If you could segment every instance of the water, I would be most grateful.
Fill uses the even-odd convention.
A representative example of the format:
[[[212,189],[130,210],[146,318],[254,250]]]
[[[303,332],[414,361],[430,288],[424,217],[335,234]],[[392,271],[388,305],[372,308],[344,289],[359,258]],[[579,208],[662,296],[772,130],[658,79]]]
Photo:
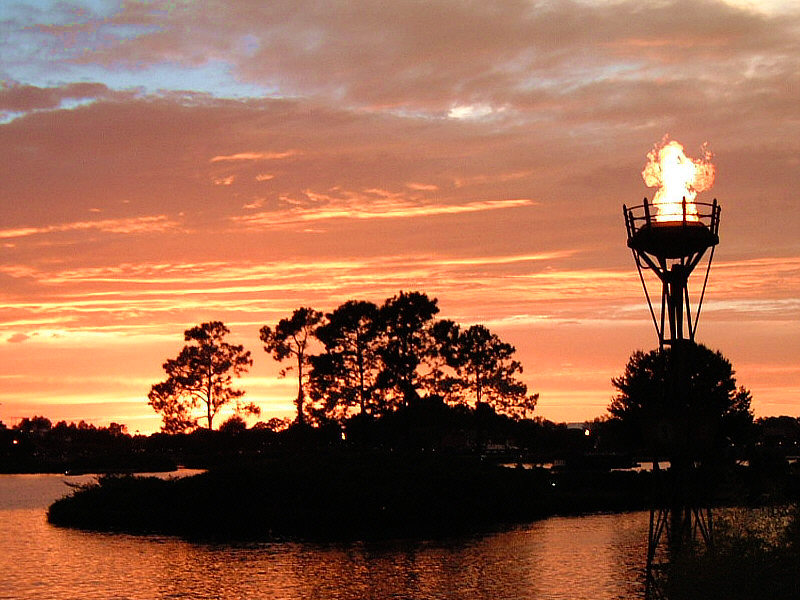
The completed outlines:
[[[0,475],[0,599],[31,600],[259,599],[290,600],[322,599],[383,600],[389,599],[598,600],[642,598],[641,574],[646,547],[647,513],[636,513],[548,519],[496,534],[431,541],[403,541],[338,544],[271,543],[239,545],[191,543],[169,537],[87,533],[52,527],[46,522],[45,511],[48,504],[71,490],[63,483],[89,481],[92,477],[72,478],[56,475]]]

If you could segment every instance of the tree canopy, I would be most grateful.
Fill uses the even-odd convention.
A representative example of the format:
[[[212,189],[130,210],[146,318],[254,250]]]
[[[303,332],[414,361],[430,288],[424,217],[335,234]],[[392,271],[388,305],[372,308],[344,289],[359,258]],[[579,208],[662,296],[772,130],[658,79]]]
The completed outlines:
[[[419,369],[425,365],[435,348],[433,341],[431,329],[435,315],[439,312],[437,301],[420,292],[402,292],[386,300],[380,308],[380,316],[382,328],[382,342],[379,352],[383,364],[378,383],[384,394],[387,401],[391,407],[406,406],[419,397],[419,390],[426,385],[428,374]]]
[[[336,417],[341,417],[354,408],[358,408],[360,414],[373,414],[380,409],[380,396],[378,388],[378,377],[382,366],[379,355],[381,328],[378,306],[371,302],[350,300],[325,315],[324,323],[316,329],[315,334],[325,351],[311,358],[311,395],[317,401],[324,400],[323,411]]]
[[[315,331],[323,317],[322,313],[308,307],[302,307],[295,310],[289,318],[281,319],[273,329],[266,325],[260,329],[260,338],[264,345],[264,350],[271,355],[278,361],[283,361],[291,357],[296,361],[296,365],[287,367],[280,372],[283,377],[291,370],[296,367],[298,383],[298,393],[295,401],[296,409],[296,421],[299,425],[306,421],[305,390],[307,382],[307,374],[306,367],[309,363],[309,346],[312,342]]]
[[[682,453],[694,457],[700,457],[743,441],[753,420],[750,392],[743,387],[737,387],[731,363],[718,351],[713,351],[702,345],[687,342],[678,350],[671,348],[647,352],[637,351],[630,357],[624,373],[611,381],[617,392],[608,408],[611,415],[621,421],[632,441],[640,446],[671,454]]]
[[[310,307],[300,307],[274,325],[263,325],[258,333],[264,349],[277,362],[289,362],[280,372],[281,377],[296,371],[297,386],[295,423],[319,425],[334,421],[340,424],[352,416],[381,417],[427,399],[475,408],[487,403],[495,411],[517,419],[527,419],[535,407],[539,394],[528,394],[527,385],[518,378],[523,366],[514,357],[516,349],[481,324],[462,329],[454,321],[438,319],[438,300],[420,292],[399,292],[379,305],[366,300],[349,300],[325,314]],[[190,342],[177,357],[164,363],[167,379],[152,386],[148,397],[150,406],[162,415],[164,432],[179,433],[197,428],[199,419],[204,417],[209,430],[222,405],[236,402],[235,414],[260,412],[256,405],[239,403],[244,391],[232,388],[232,378],[246,372],[253,362],[245,348],[223,341],[229,330],[218,320],[185,331],[185,341]],[[241,423],[232,421],[230,427],[241,427]]]
[[[538,395],[527,397],[527,385],[517,379],[516,375],[523,372],[521,363],[513,358],[516,350],[512,345],[505,342],[483,325],[474,325],[459,332],[457,336],[450,339],[449,347],[445,344],[449,364],[454,368],[456,376],[456,387],[474,397],[475,406],[483,402],[491,403],[497,410],[515,416],[519,410],[523,416],[535,407]]]
[[[301,390],[305,384],[314,405],[307,410],[316,419],[333,419],[340,421],[351,415],[379,416],[407,407],[425,397],[439,397],[451,404],[477,406],[483,402],[489,403],[497,411],[516,418],[527,418],[535,407],[538,394],[527,395],[527,386],[516,377],[522,372],[522,365],[514,359],[515,348],[481,325],[475,325],[463,330],[453,321],[435,318],[439,311],[437,300],[423,293],[402,291],[378,305],[371,302],[350,300],[320,318],[311,333],[320,342],[322,353],[307,355],[310,368],[308,381],[298,383]]]
[[[188,342],[175,359],[168,360],[162,365],[168,377],[163,382],[153,385],[148,396],[150,406],[162,415],[162,431],[169,433],[180,433],[198,426],[198,419],[205,418],[208,430],[213,429],[213,419],[222,407],[235,401],[237,410],[257,415],[260,411],[254,404],[242,405],[239,400],[246,392],[232,387],[232,378],[245,373],[252,364],[249,351],[245,351],[242,345],[232,345],[223,340],[230,330],[221,322],[212,320],[184,331],[184,339]],[[195,414],[198,407],[203,412],[202,416]]]

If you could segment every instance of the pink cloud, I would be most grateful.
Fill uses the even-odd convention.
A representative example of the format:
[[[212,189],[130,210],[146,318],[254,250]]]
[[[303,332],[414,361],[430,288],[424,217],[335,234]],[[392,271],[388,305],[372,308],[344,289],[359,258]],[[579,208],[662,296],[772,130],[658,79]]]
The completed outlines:
[[[0,111],[25,112],[37,109],[51,109],[56,108],[66,99],[95,99],[109,96],[109,90],[105,85],[98,83],[74,83],[59,87],[42,88],[30,85],[18,84],[10,84],[3,82],[0,86]]]
[[[290,157],[295,155],[298,153],[292,149],[288,151],[278,152],[245,152],[228,155],[221,155],[213,157],[209,162],[223,162],[246,161],[273,160],[277,160]]]
[[[98,31],[116,27],[141,27],[141,34],[121,40],[117,45],[88,46],[77,61],[112,66],[160,64],[166,61],[190,66],[219,59],[232,65],[240,78],[278,89],[281,94],[343,99],[349,103],[377,110],[406,108],[446,115],[453,106],[508,106],[508,118],[514,118],[516,104],[527,105],[544,90],[555,98],[567,96],[591,81],[644,82],[671,80],[700,82],[723,88],[736,82],[736,71],[755,55],[770,56],[770,68],[789,76],[797,71],[797,13],[765,14],[721,2],[668,1],[643,8],[638,1],[588,3],[568,2],[537,4],[516,0],[498,6],[447,0],[423,7],[411,0],[397,0],[389,5],[362,0],[321,6],[308,0],[287,0],[264,3],[258,0],[237,1],[235,10],[216,10],[212,20],[202,3],[178,11],[160,10],[168,5],[157,1],[145,7],[129,3],[110,20],[97,20],[84,26]],[[53,36],[75,36],[75,29],[50,28]],[[711,82],[702,75],[714,64],[717,80]],[[633,37],[630,23],[638,23]]]

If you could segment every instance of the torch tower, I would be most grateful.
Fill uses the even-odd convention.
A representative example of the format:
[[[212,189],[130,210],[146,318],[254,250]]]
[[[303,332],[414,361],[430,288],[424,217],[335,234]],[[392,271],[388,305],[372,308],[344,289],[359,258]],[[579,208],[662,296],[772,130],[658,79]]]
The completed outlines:
[[[654,478],[656,491],[650,513],[646,570],[646,595],[648,599],[660,596],[660,580],[676,553],[698,539],[710,547],[712,540],[712,518],[710,508],[704,507],[696,486],[697,476],[688,438],[688,415],[685,408],[688,382],[686,363],[688,351],[693,344],[715,248],[719,241],[718,235],[720,212],[716,199],[711,203],[693,202],[697,192],[713,184],[713,164],[688,159],[677,142],[669,142],[651,152],[643,175],[649,186],[660,185],[652,204],[645,198],[642,205],[630,207],[622,205],[627,232],[627,244],[633,254],[659,341],[660,351],[669,351],[671,368],[667,391],[671,404],[669,449],[670,470],[668,476],[659,472],[655,461]],[[689,291],[689,278],[705,257],[706,265],[701,291],[693,309]],[[654,274],[661,301],[655,303],[646,283]],[[659,549],[666,544],[666,552]]]
[[[628,235],[627,246],[631,248],[640,277],[659,341],[659,346],[662,350],[667,346],[674,348],[685,341],[694,342],[697,325],[715,247],[719,242],[718,235],[720,208],[715,198],[712,204],[688,202],[683,197],[677,213],[654,206],[645,198],[642,205],[632,207],[622,206]],[[693,316],[687,280],[708,251],[709,255],[701,294]],[[656,275],[661,284],[660,318],[656,316],[653,300],[646,284],[643,270],[649,270]]]

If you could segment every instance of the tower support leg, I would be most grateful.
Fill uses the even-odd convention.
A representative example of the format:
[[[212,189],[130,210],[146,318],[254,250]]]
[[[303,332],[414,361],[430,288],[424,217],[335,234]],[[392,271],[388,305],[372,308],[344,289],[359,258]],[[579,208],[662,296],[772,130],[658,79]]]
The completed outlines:
[[[713,548],[713,524],[711,508],[698,506],[690,498],[676,494],[675,481],[671,481],[672,494],[665,494],[665,474],[654,469],[654,498],[663,500],[659,503],[654,503],[650,510],[645,581],[645,600],[659,600],[665,598],[665,586],[672,566],[682,552],[693,552],[702,544],[708,549]]]

